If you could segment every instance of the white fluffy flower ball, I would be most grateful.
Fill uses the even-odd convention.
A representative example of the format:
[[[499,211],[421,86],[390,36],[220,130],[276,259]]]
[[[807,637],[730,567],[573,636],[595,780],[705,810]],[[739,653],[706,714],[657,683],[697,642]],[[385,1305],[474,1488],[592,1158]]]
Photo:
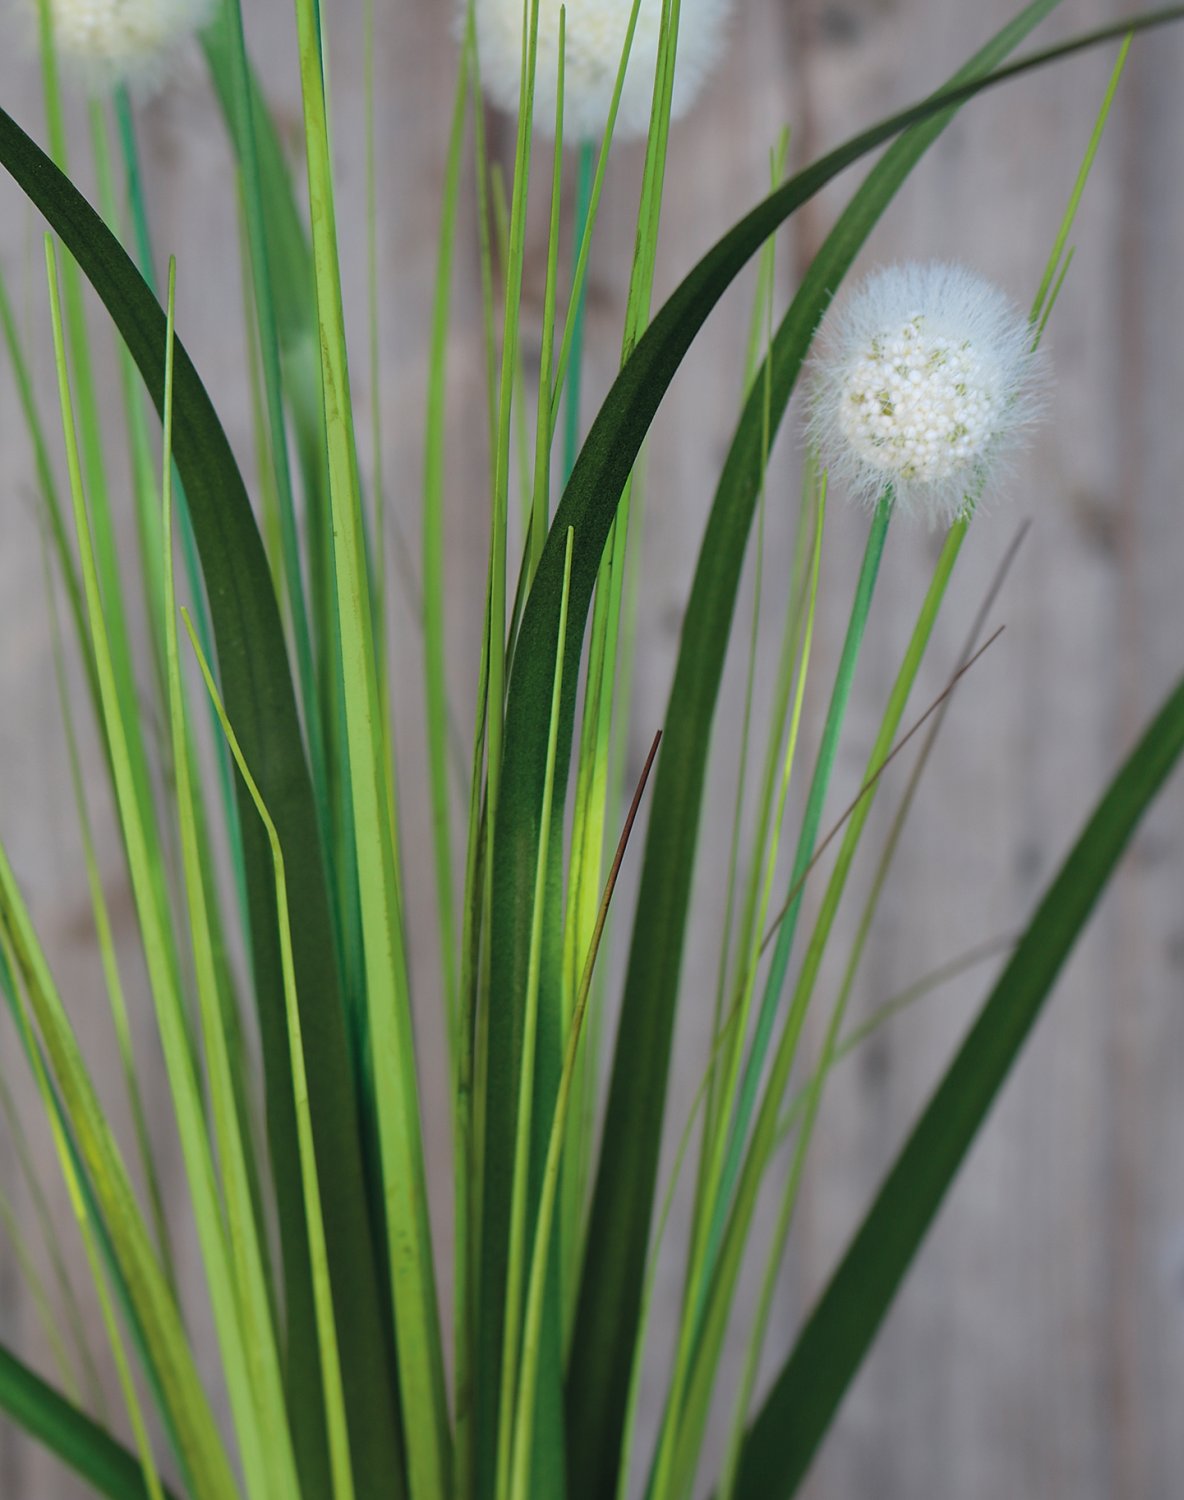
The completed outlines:
[[[832,479],[871,505],[891,486],[901,510],[925,515],[931,523],[951,520],[980,503],[991,477],[1041,409],[1042,362],[1033,352],[1030,321],[996,287],[968,269],[956,265],[911,263],[874,272],[851,296],[827,313],[815,361],[810,430]]]
[[[50,0],[56,49],[65,64],[84,77],[96,91],[126,83],[143,87],[158,84],[167,74],[181,45],[213,18],[218,0]],[[25,0],[35,14],[38,0]]]
[[[566,0],[564,137],[570,141],[595,140],[603,136],[632,11],[632,0]],[[489,98],[500,107],[515,113],[519,102],[524,0],[475,0],[475,16],[482,80]],[[681,0],[673,110],[675,117],[690,108],[721,52],[731,0]],[[648,131],[658,50],[662,0],[641,0],[613,139],[644,136]],[[540,0],[534,124],[539,133],[553,134],[556,108],[561,0]]]

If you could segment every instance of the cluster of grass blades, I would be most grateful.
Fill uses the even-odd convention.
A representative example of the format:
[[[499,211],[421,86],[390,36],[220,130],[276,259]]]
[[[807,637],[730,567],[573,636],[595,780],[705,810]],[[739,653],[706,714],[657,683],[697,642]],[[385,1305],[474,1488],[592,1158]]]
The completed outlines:
[[[772,448],[822,313],[896,192],[964,104],[1022,74],[1126,37],[1032,313],[1034,338],[1043,332],[1072,255],[1068,237],[1132,35],[1184,18],[1184,6],[1149,12],[1008,62],[1059,0],[1029,3],[940,90],[786,178],[784,138],[772,158],[772,192],[713,247],[651,317],[679,20],[679,0],[665,0],[620,371],[583,442],[578,443],[584,290],[627,46],[602,147],[579,147],[574,266],[565,307],[558,296],[564,78],[561,46],[540,385],[533,445],[521,442],[523,359],[519,335],[539,4],[526,0],[521,113],[509,192],[485,161],[475,20],[464,26],[446,163],[427,401],[422,614],[438,933],[453,1109],[456,1215],[452,1360],[448,1362],[427,1193],[414,1039],[399,807],[385,646],[388,591],[381,450],[365,495],[355,431],[337,245],[323,7],[296,0],[310,211],[306,225],[246,49],[239,0],[226,0],[202,42],[237,160],[264,530],[210,398],[174,329],[175,266],[160,306],[130,99],[113,101],[131,212],[126,253],[103,111],[90,120],[104,211],[96,214],[70,182],[48,3],[42,2],[49,155],[0,109],[0,161],[48,222],[47,267],[69,503],[62,503],[17,324],[0,281],[0,312],[38,465],[50,552],[113,792],[194,1214],[231,1430],[221,1431],[184,1322],[100,882],[93,882],[96,924],[152,1211],[144,1214],[7,856],[0,845],[0,984],[44,1108],[88,1258],[123,1409],[103,1411],[84,1339],[58,1337],[59,1389],[0,1346],[0,1408],[108,1497],[581,1500],[628,1494],[652,1287],[659,1159],[697,838],[715,710],[746,555]],[[808,475],[750,872],[742,882],[733,851],[714,1047],[697,1104],[703,1126],[681,1324],[646,1487],[653,1500],[694,1494],[735,1289],[772,1150],[791,1131],[796,1152],[764,1288],[780,1267],[798,1181],[875,901],[866,907],[822,1055],[796,1099],[790,1093],[800,1034],[837,908],[970,523],[950,527],[889,701],[790,997],[783,995],[893,504],[876,507],[782,905],[773,907],[774,875],[812,648],[828,498],[826,476]],[[1134,829],[1184,751],[1184,682],[1119,770],[1048,890],[754,1418],[757,1327],[717,1481],[720,1500],[794,1494],[945,1193]],[[741,413],[702,541],[669,703],[617,841],[616,787],[628,671],[631,531],[640,521],[642,447],[667,390],[712,309],[753,258],[762,255]],[[489,381],[491,554],[460,905],[452,859],[454,738],[445,681],[446,353],[468,121],[475,146]],[[155,767],[139,706],[83,310],[85,279],[118,331],[145,610],[166,753]],[[644,795],[650,812],[604,1126],[592,1141],[597,965],[618,875]],[[840,173],[883,146],[774,328],[769,250],[775,232]],[[371,326],[376,328],[374,74],[366,73]],[[516,448],[522,470],[524,559],[515,591],[510,498]],[[261,1041],[266,1147],[256,1131],[251,1030]],[[162,419],[163,457],[154,470],[145,397]],[[227,958],[237,932],[250,957],[247,981]],[[188,609],[179,608],[173,537],[184,560]],[[81,779],[75,776],[83,843],[94,865]],[[202,783],[201,734],[211,736],[213,779]],[[229,852],[230,888],[221,889],[216,840]],[[564,486],[552,507],[553,456]]]

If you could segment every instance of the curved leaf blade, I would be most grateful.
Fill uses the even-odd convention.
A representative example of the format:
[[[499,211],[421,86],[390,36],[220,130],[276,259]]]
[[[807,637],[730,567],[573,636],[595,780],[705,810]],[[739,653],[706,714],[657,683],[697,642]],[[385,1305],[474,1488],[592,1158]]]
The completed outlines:
[[[1008,964],[896,1162],[851,1245],[814,1310],[745,1440],[736,1494],[740,1500],[786,1500],[795,1493],[825,1433],[951,1183],[1051,991],[1063,965],[1143,815],[1184,753],[1184,682],[1182,678],[1110,786],[1041,903]]]
[[[139,1461],[99,1426],[4,1347],[0,1345],[0,1408],[32,1437],[54,1451],[60,1459],[93,1486],[96,1492],[115,1500],[148,1500],[149,1493]],[[174,1492],[166,1490],[167,1500],[175,1500]]]
[[[356,1126],[356,1104],[333,953],[324,861],[282,629],[265,554],[243,482],[215,410],[185,349],[176,342],[173,451],[188,499],[208,594],[225,702],[279,831],[290,874],[289,893],[302,1028],[308,1046],[310,1099],[323,1182],[330,1263],[350,1408],[378,1441],[394,1422],[397,1399],[382,1334],[381,1304],[370,1246],[373,1239]],[[250,897],[252,955],[266,1079],[268,1130],[284,1260],[286,1309],[293,1386],[306,1393],[319,1391],[320,1376],[289,1057],[275,896],[268,843],[241,781],[237,789]],[[110,313],[159,411],[163,407],[166,322],[164,313],[125,252],[82,196],[6,112],[0,109],[0,161],[66,245]],[[300,1408],[301,1436],[308,1441],[317,1428],[311,1399]],[[325,1444],[306,1441],[309,1454]]]

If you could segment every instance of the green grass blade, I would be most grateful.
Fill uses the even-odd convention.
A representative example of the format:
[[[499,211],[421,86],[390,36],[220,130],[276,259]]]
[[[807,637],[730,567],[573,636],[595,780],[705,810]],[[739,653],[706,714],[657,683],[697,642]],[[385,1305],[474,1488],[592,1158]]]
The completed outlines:
[[[154,846],[142,817],[119,699],[108,631],[100,599],[98,571],[87,521],[66,364],[56,260],[52,238],[47,236],[46,251],[54,341],[66,452],[84,586],[112,760],[119,815],[149,980],[216,1329],[250,1495],[262,1500],[269,1488],[238,1310],[235,1303],[226,1238],[216,1186],[211,1147],[190,1026],[183,999],[173,933],[153,866]],[[172,366],[169,352],[165,384],[166,456],[171,429]],[[171,323],[167,348],[172,349]]]
[[[140,1462],[101,1428],[22,1363],[11,1351],[0,1345],[0,1408],[16,1423],[39,1442],[49,1447],[99,1494],[114,1500],[152,1500]],[[165,1490],[166,1500],[177,1500],[174,1492]]]
[[[570,477],[577,456],[580,372],[571,368],[582,348],[587,279],[592,240],[623,90],[643,0],[632,0],[623,38],[621,56],[610,101],[606,125],[593,171],[593,143],[584,143],[580,155],[574,268],[551,405],[551,427],[554,434],[559,418],[561,401],[570,375],[574,400],[569,404],[563,463],[564,485]]]
[[[479,1500],[494,1495],[498,1473],[505,1313],[523,1015],[532,928],[530,904],[539,865],[537,840],[522,889],[524,906],[522,983],[510,1009],[497,1004],[495,971],[499,962],[497,912],[500,898],[494,859],[487,853],[484,863],[483,933],[490,978],[489,998],[478,1019],[484,1030],[482,1098],[484,1115],[474,1402],[475,1476]],[[485,726],[487,850],[497,847],[506,723],[507,632],[507,544],[513,408],[520,355],[519,325],[522,299],[540,0],[524,0],[520,87],[511,205],[507,216],[496,170],[492,182],[495,226],[504,242],[500,256],[505,267],[501,356],[497,384],[494,474],[485,651],[488,665]],[[540,660],[539,795],[541,800],[550,733],[556,645],[550,641],[545,666]],[[562,806],[567,746],[560,727],[558,802]],[[560,549],[557,602],[562,595],[567,543],[566,531],[556,544]],[[552,884],[559,879],[560,851],[552,851],[547,866]],[[565,678],[574,666],[566,662]]]
[[[600,564],[593,606],[583,718],[581,724],[565,948],[566,984],[565,1011],[570,1011],[582,959],[595,921],[601,881],[610,788],[610,762],[623,607],[636,475],[630,473],[618,503]],[[663,0],[652,104],[622,342],[622,363],[626,362],[650,318],[667,150],[680,8],[679,0]],[[627,36],[618,84],[626,66],[631,34]]]
[[[382,1059],[374,1080],[390,1284],[397,1334],[397,1350],[410,1493],[424,1499],[448,1493],[451,1448],[426,1190],[395,827],[383,733],[351,411],[325,90],[317,18],[311,0],[296,0],[330,479],[337,611],[364,952],[369,1041],[374,1059]],[[390,1481],[390,1461],[381,1467],[378,1449],[358,1453],[355,1445],[355,1478],[363,1495]]]
[[[247,239],[269,440],[269,458],[283,558],[283,596],[288,600],[316,811],[329,883],[329,912],[339,984],[350,1012],[351,1035],[356,1022],[357,965],[356,906],[348,881],[343,782],[344,749],[338,734],[339,645],[333,633],[326,443],[317,336],[315,285],[306,222],[297,204],[278,131],[245,51],[241,3],[230,0],[202,37],[207,62],[240,169],[242,219]],[[281,400],[291,418],[291,435],[301,476],[304,502],[307,578],[302,566]],[[315,1351],[312,1302],[302,1294],[297,1320],[300,1343]],[[289,1131],[285,1175],[296,1188],[295,1136]],[[298,1432],[314,1434],[317,1424],[311,1408],[309,1425],[298,1420]],[[304,1245],[303,1227],[293,1223],[292,1245]],[[310,1404],[316,1401],[317,1383],[312,1381],[306,1392]]]
[[[65,666],[51,580],[47,566],[47,596],[50,601],[51,631],[56,679],[77,818],[97,940],[138,1154],[147,1189],[155,1234],[167,1278],[176,1292],[177,1280],[161,1187],[152,1148],[147,1116],[135,1061],[130,1019],[117,957],[106,896],[98,863],[66,679]]]
[[[39,1229],[43,1252],[48,1257],[56,1291],[66,1319],[70,1338],[79,1364],[89,1406],[106,1427],[110,1422],[108,1406],[90,1344],[80,1302],[62,1256],[59,1231],[55,1228],[39,1172],[34,1168],[31,1148],[10,1091],[0,1069],[0,1104],[26,1189],[29,1194]],[[0,981],[0,987],[7,987],[7,977]]]
[[[579,148],[574,227],[574,258],[571,289],[566,324],[571,330],[564,407],[562,481],[565,486],[574,466],[580,445],[580,414],[582,390],[584,335],[586,323],[587,301],[586,283],[579,271],[579,260],[591,219],[591,202],[596,159],[593,144],[585,141]]]
[[[535,432],[534,480],[527,527],[527,553],[525,573],[528,580],[532,576],[546,539],[550,511],[551,485],[552,435],[550,424],[550,392],[555,353],[555,333],[558,281],[559,243],[563,169],[566,26],[566,9],[561,7],[559,23],[557,91],[549,216]]]
[[[1067,265],[1063,265],[1069,236],[1107,124],[1111,108],[1133,39],[1129,34],[1124,41],[1112,72],[1050,256],[1048,264],[1033,305],[1032,320],[1042,330],[1055,302],[1059,284],[1067,270]]]
[[[116,351],[125,421],[133,512],[137,530],[142,600],[147,619],[156,694],[163,702],[165,675],[163,658],[162,603],[163,582],[160,572],[159,517],[156,499],[156,482],[143,397],[132,359],[121,342]],[[98,205],[108,227],[123,242],[124,235],[117,201],[106,114],[103,104],[96,98],[91,100],[88,112]]]
[[[0,1228],[7,1239],[16,1263],[21,1294],[28,1297],[34,1317],[44,1339],[65,1395],[76,1404],[80,1399],[79,1380],[49,1293],[38,1267],[38,1257],[22,1231],[20,1220],[7,1194],[0,1187]]]
[[[1062,967],[1145,811],[1184,754],[1184,684],[1181,680],[1111,784],[1044,897],[999,980],[892,1169],[842,1261],[810,1317],[745,1440],[737,1490],[740,1500],[786,1500],[796,1492],[848,1385],[863,1358],[966,1153],[1052,989]]]
[[[315,1155],[304,1059],[305,1052],[296,993],[285,866],[278,834],[232,729],[189,615],[182,611],[209,695],[237,766],[266,830],[273,859],[284,973],[286,1006],[298,1132],[298,1143],[307,1212],[319,1348],[330,1453],[333,1500],[353,1500],[354,1493],[343,1382],[333,1308],[320,1188]],[[291,1489],[281,1486],[279,1494],[291,1493]]]
[[[139,154],[129,93],[125,86],[116,90],[114,102],[138,261],[144,280],[153,295],[157,295],[152,244]],[[246,928],[249,919],[243,851],[228,755],[218,734],[213,737],[218,782],[240,916],[245,937],[249,937]],[[175,482],[182,557],[200,636],[207,653],[212,653],[212,631],[208,602],[202,585],[196,541],[183,484],[178,475]],[[121,343],[119,349],[121,374],[134,368],[126,347]],[[144,411],[137,407],[137,427],[144,427]]]
[[[284,418],[284,390],[280,362],[280,345],[266,216],[267,207],[258,142],[259,129],[246,54],[241,8],[237,0],[228,0],[222,24],[229,89],[233,102],[234,137],[241,162],[242,200],[251,268],[271,454],[279,511],[286,586],[313,773],[324,838],[328,837],[328,807],[311,637],[300,553],[293,486]]]
[[[146,748],[140,724],[140,706],[107,477],[100,410],[79,265],[68,255],[62,268],[62,295],[77,396],[81,456],[93,526],[95,551],[109,629],[113,665],[123,717],[128,726],[128,752],[142,814],[149,823],[155,822],[152,790]],[[64,174],[67,170],[67,135],[54,37],[52,5],[46,0],[38,0],[39,46],[48,138],[53,161]]]
[[[800,623],[787,620],[783,675],[786,690],[792,680],[793,660],[797,655],[797,670],[781,762],[776,812],[768,820],[781,733],[771,735],[762,800],[762,822],[771,821],[772,831],[761,867],[755,866],[744,923],[744,945],[738,954],[738,970],[732,1001],[722,1027],[717,1030],[709,1076],[724,1075],[717,1085],[723,1102],[733,1099],[736,1077],[755,981],[760,929],[767,913],[775,873],[786,804],[797,753],[805,689],[811,660],[827,496],[827,480],[824,474],[815,495],[804,496],[816,520],[808,595],[803,598]],[[669,1482],[684,1395],[715,1251],[710,1210],[719,1193],[718,1181],[726,1138],[726,1118],[718,1122],[703,1148],[704,1165],[697,1191],[692,1237],[687,1258],[684,1311],[655,1462],[653,1492],[660,1495]],[[862,587],[857,587],[855,613],[858,620],[860,597],[871,588],[882,547],[884,531],[874,523],[865,552]]]
[[[813,857],[885,543],[893,505],[891,493],[883,496],[874,514],[831,695],[803,817],[789,883],[794,894],[780,921],[770,980],[765,985],[753,1040],[740,1084],[730,1128],[726,1117],[720,1122],[727,1135],[727,1149],[721,1165],[709,1178],[709,1230],[704,1264],[711,1272],[747,1137],[772,1034],[783,977],[788,966],[804,887],[803,876]],[[746,1032],[747,1014],[742,1011],[735,1041],[737,1056]],[[734,1083],[731,1077],[725,1083],[725,1097],[731,1099]]]
[[[122,1335],[115,1314],[96,1238],[93,1201],[84,1196],[64,1124],[53,1106],[55,1100],[44,1058],[34,1036],[27,1006],[16,1005],[17,1024],[50,1125],[51,1134],[86,1257],[120,1388],[151,1500],[161,1500],[160,1478]],[[4,923],[13,919],[9,913],[0,922],[0,955],[10,975],[22,970],[30,996],[40,985],[40,979],[18,960],[14,948],[15,932],[22,922],[18,912],[11,930]]]
[[[101,725],[102,719],[94,658],[86,623],[81,584],[68,535],[64,513],[26,358],[16,325],[5,278],[0,274],[0,320],[22,410],[32,446],[39,485],[49,523],[49,533],[58,567],[66,590],[68,606],[81,661],[84,669],[96,725]]]
[[[481,1238],[481,1199],[484,1176],[484,1092],[486,1050],[488,949],[481,946],[488,825],[482,789],[489,698],[488,687],[490,644],[489,612],[492,577],[488,581],[478,676],[471,767],[468,782],[468,812],[463,898],[455,1076],[454,1192],[455,1210],[454,1286],[455,1399],[454,1404],[454,1482],[459,1496],[474,1494],[476,1396],[474,1374],[477,1358],[479,1261]],[[493,300],[493,275],[483,110],[477,67],[473,0],[466,7],[464,54],[472,106],[483,336],[485,354],[491,495],[496,479],[497,384]]]
[[[316,338],[314,278],[307,229],[297,205],[280,136],[254,72],[246,78],[266,236],[268,280],[274,301],[276,328],[284,364],[285,392],[306,492],[322,492],[325,481],[325,445]],[[227,7],[201,38],[215,89],[240,166],[245,170],[248,146],[242,134],[243,113],[236,80],[234,46]]]
[[[572,1099],[583,1026],[586,1018],[594,973],[618,876],[662,737],[660,731],[653,741],[632,800],[600,904],[575,1003],[572,1020],[564,1046],[563,1062],[547,1137],[547,1147],[530,1263],[514,1426],[510,1500],[527,1500],[545,1484],[547,1494],[554,1493],[551,1477],[538,1475],[531,1469],[532,1435],[543,1332],[551,1244],[561,1165],[567,1134],[567,1113]],[[557,657],[556,709],[558,702],[563,651]]]
[[[79,1203],[75,1206],[76,1216],[85,1217],[131,1337],[158,1414],[179,1467],[185,1472],[185,1459],[139,1310],[133,1299],[87,1167],[67,1115],[61,1095],[47,1075],[45,1060],[32,1036],[15,983],[21,965],[9,959],[13,944],[0,924],[0,989],[13,1017],[26,1059],[41,1092],[52,1135],[67,1182],[76,1186]],[[30,1179],[34,1200],[56,1263],[60,1260],[57,1241],[39,1181],[33,1187],[34,1171],[26,1149],[21,1159],[26,1177]],[[20,1154],[21,1133],[15,1121],[11,1097],[6,1089],[0,1088],[0,1097]],[[64,1296],[68,1306],[77,1303],[72,1290]],[[103,1415],[101,1402],[95,1408]]]
[[[725,900],[716,989],[713,1035],[718,1035],[723,1020],[729,962],[731,953],[746,791],[749,779],[749,746],[751,733],[762,595],[767,485],[762,485],[758,503],[757,537],[754,555],[751,621],[730,840],[724,888]],[[767,353],[773,337],[773,293],[775,266],[775,240],[764,245],[758,263],[745,364],[743,395],[749,394],[761,358]],[[783,181],[790,133],[785,129],[771,155],[771,191]],[[716,1086],[713,1073],[706,1105],[703,1138],[704,1161],[707,1143],[715,1136]],[[807,491],[803,486],[798,519],[798,542],[809,507]],[[753,877],[748,887],[751,896],[761,858],[759,847],[752,861]],[[757,839],[763,839],[768,817],[757,820]],[[767,410],[769,365],[763,363]],[[794,610],[793,586],[787,592],[790,611]],[[768,445],[766,441],[761,459],[767,469]],[[780,728],[781,716],[775,713],[770,720]]]
[[[232,1264],[236,1304],[242,1332],[241,1363],[247,1379],[231,1389],[232,1399],[247,1400],[247,1410],[234,1413],[250,1426],[245,1446],[253,1456],[243,1464],[250,1477],[253,1464],[263,1474],[262,1493],[276,1497],[301,1495],[289,1428],[267,1276],[242,1130],[243,1120],[225,1027],[208,894],[207,852],[202,844],[179,654],[172,542],[173,537],[171,440],[173,409],[175,261],[169,269],[168,348],[166,359],[161,538],[163,588],[163,646],[189,922],[216,1147],[222,1178],[228,1254]]]
[[[890,835],[888,852],[881,861],[873,881],[873,891],[862,912],[855,937],[848,954],[839,992],[833,1004],[823,1047],[810,1078],[777,1127],[774,1140],[780,1145],[788,1125],[799,1127],[791,1167],[783,1193],[779,1219],[767,1251],[766,1269],[754,1318],[743,1371],[733,1402],[733,1421],[720,1481],[720,1500],[733,1500],[738,1462],[769,1323],[802,1174],[823,1092],[833,1066],[842,1054],[841,1030],[853,984],[901,823],[898,818]],[[950,698],[946,694],[933,729],[923,748],[909,788],[916,786],[928,748],[933,744]],[[880,1009],[868,1024],[872,1031],[909,1001],[898,999]],[[956,681],[974,661],[964,656]],[[976,624],[968,653],[982,625]],[[861,802],[871,788],[865,786],[857,800]],[[847,1042],[847,1050],[858,1043]]]
[[[65,1009],[55,987],[5,851],[0,846],[0,934],[15,956],[8,966],[19,972],[84,1161],[90,1165],[99,1206],[132,1302],[141,1322],[145,1342],[176,1432],[179,1450],[190,1480],[193,1500],[232,1500],[239,1493],[173,1299],[137,1207],[126,1169],[85,1065]],[[69,1176],[70,1159],[64,1140],[60,1151]],[[86,1224],[86,1210],[80,1210],[79,1223]],[[39,1064],[36,1048],[32,1049],[33,1062]]]
[[[468,60],[462,51],[444,175],[428,375],[422,518],[425,717],[442,980],[454,1070],[461,1041],[459,1012],[449,776],[450,752],[446,662],[445,611],[446,578],[444,517],[446,438],[447,356],[452,277],[468,95]]]
[[[706,1267],[711,1284],[696,1337],[694,1361],[684,1409],[680,1413],[679,1455],[675,1481],[686,1481],[695,1471],[734,1291],[738,1281],[760,1189],[776,1140],[778,1122],[803,1025],[848,875],[871,807],[880,770],[886,763],[969,525],[960,519],[949,530],[889,698],[870,757],[864,793],[851,812],[788,1009],[785,1025],[771,1064],[763,1098],[736,1189],[735,1198],[716,1262]],[[773,967],[767,984],[779,989],[786,976]]]
[[[187,354],[177,342],[174,456],[186,488],[208,590],[225,702],[283,842],[288,871],[297,982],[305,1034],[316,1040],[309,1053],[309,1084],[318,1156],[324,1167],[325,1216],[351,1412],[367,1409],[376,1443],[389,1455],[393,1401],[382,1338],[375,1266],[358,1248],[373,1242],[356,1129],[356,1106],[334,956],[323,855],[282,629],[265,555],[247,495],[224,432]],[[295,1428],[299,1442],[315,1442],[320,1402],[313,1307],[299,1169],[270,851],[251,804],[243,789],[238,789],[251,908],[252,957],[266,1075],[269,1143],[279,1211],[289,1340],[301,1333],[297,1380],[308,1395]],[[163,405],[165,317],[124,252],[80,195],[7,114],[0,110],[0,161],[60,234],[111,314],[138,365],[155,405]]]
[[[524,1009],[522,1048],[511,1195],[509,1245],[506,1283],[498,1442],[497,1500],[510,1500],[524,1484],[520,1474],[531,1455],[537,1387],[533,1379],[521,1383],[524,1365],[533,1362],[535,1375],[540,1337],[542,1290],[538,1290],[530,1352],[522,1324],[522,1305],[528,1278],[544,1286],[551,1241],[549,1232],[540,1246],[528,1223],[535,1084],[535,1061],[539,1030],[539,997],[550,842],[541,840],[533,895],[531,949]],[[565,559],[565,577],[555,664],[543,805],[544,822],[549,820],[553,797],[574,533],[569,531]],[[535,1242],[529,1263],[526,1253],[528,1241]]]

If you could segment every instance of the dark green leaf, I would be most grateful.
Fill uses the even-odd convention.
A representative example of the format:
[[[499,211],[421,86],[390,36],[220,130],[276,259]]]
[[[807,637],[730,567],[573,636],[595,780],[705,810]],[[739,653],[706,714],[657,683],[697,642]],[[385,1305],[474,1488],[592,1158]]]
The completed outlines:
[[[149,1493],[139,1460],[8,1351],[0,1345],[0,1408],[29,1434],[49,1448],[93,1486],[96,1492],[116,1500],[147,1500]],[[165,1490],[167,1500],[175,1500],[173,1492]]]
[[[178,341],[175,366],[174,455],[188,498],[210,604],[226,708],[281,836],[287,867],[296,971],[338,1329],[354,1436],[366,1432],[370,1452],[392,1455],[396,1402],[383,1336],[358,1138],[356,1107],[332,947],[324,865],[283,634],[266,558],[242,479],[216,413],[186,352]],[[270,855],[262,827],[240,782],[238,789],[249,893],[254,974],[266,1079],[269,1141],[278,1202],[289,1340],[301,1353],[288,1375],[300,1388],[318,1380],[312,1303]],[[0,160],[57,232],[106,306],[136,363],[159,411],[163,398],[165,316],[127,255],[75,188],[4,111],[0,110]],[[319,1421],[319,1407],[310,1400],[298,1405],[302,1423]]]

